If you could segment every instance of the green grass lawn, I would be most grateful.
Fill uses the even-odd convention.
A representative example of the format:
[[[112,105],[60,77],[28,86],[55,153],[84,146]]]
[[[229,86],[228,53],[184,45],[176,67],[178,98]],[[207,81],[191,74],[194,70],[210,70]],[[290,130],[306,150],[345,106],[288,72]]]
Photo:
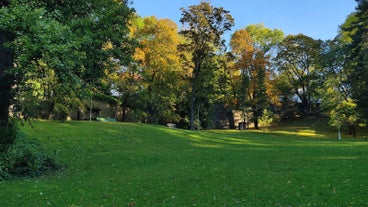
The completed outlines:
[[[90,206],[209,206],[286,206],[368,206],[368,141],[348,138],[341,141],[319,133],[309,128],[302,128],[284,131],[280,128],[271,132],[230,130],[208,131],[189,131],[142,124],[87,122],[71,122],[63,123],[42,121],[31,126],[22,128],[26,133],[38,139],[53,152],[57,153],[59,160],[66,165],[65,169],[52,176],[30,179],[19,179],[0,183],[0,206],[12,207],[29,206],[59,206],[63,207]]]

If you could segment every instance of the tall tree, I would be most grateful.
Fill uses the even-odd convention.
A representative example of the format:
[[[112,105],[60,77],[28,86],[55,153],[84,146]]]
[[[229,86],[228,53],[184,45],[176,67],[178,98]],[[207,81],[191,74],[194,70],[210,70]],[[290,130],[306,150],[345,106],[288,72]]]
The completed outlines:
[[[7,72],[9,70],[13,67],[13,54],[12,50],[6,47],[6,43],[11,41],[14,39],[14,35],[10,32],[6,32],[5,28],[0,27],[0,96],[1,100],[0,105],[0,130],[1,130],[7,127],[8,123],[9,112],[9,108],[11,97],[11,93],[12,79]],[[0,10],[8,6],[10,2],[8,0],[0,1]]]
[[[368,87],[367,89],[368,81],[367,79],[368,75],[368,0],[356,0],[358,4],[356,8],[356,11],[350,22],[342,30],[346,32],[351,35],[352,42],[349,46],[350,52],[347,58],[350,70],[348,79],[350,84],[352,88],[353,97],[357,102],[357,107],[361,114],[361,117],[368,118]]]
[[[300,100],[303,106],[303,113],[306,115],[311,115],[318,101],[317,93],[316,89],[321,83],[318,61],[321,45],[322,42],[301,34],[295,36],[291,35],[287,36],[281,43],[277,55],[275,59],[278,69],[281,74],[285,74],[290,85],[293,89],[295,94]]]
[[[233,51],[236,57],[236,62],[235,67],[240,73],[240,86],[238,89],[238,94],[239,104],[242,109],[244,118],[249,116],[245,112],[250,106],[252,114],[254,125],[258,130],[258,118],[263,109],[267,104],[266,85],[265,87],[266,75],[266,69],[267,59],[264,55],[263,51],[259,49],[254,47],[254,43],[249,34],[246,30],[237,30],[233,35],[230,42]]]
[[[253,45],[253,41],[249,34],[246,30],[242,29],[243,30],[238,30],[232,35],[230,43],[232,50],[232,52],[235,58],[234,72],[236,73],[240,72],[237,79],[236,77],[237,83],[236,94],[235,98],[238,105],[242,110],[243,122],[248,121],[248,115],[246,112],[247,108],[251,106],[250,101],[253,97],[253,90],[250,89],[251,81],[256,73],[255,74],[254,67],[254,59],[256,51]],[[257,83],[254,80],[253,83]]]
[[[183,71],[180,66],[180,58],[177,49],[180,42],[180,38],[178,34],[178,27],[173,21],[166,19],[158,19],[154,17],[137,18],[136,20],[135,27],[131,29],[133,37],[139,41],[140,45],[136,50],[135,59],[139,64],[140,77],[142,80],[142,86],[144,89],[144,94],[143,94],[145,102],[144,110],[147,115],[147,122],[156,124],[171,121],[175,116],[176,112],[177,94],[183,75]]]
[[[274,57],[276,56],[278,47],[281,42],[285,37],[283,31],[278,29],[271,29],[266,27],[262,24],[251,24],[244,28],[249,34],[253,42],[253,47],[254,47],[263,52],[266,63],[265,67],[266,73],[265,85],[266,87],[266,92],[270,101],[274,105],[278,105],[279,99],[279,93],[278,93],[274,83],[277,76],[274,65]]]
[[[0,105],[0,129],[7,126],[9,113],[9,108],[11,96],[11,89],[12,83],[13,85],[12,79],[7,72],[8,70],[12,68],[13,64],[13,58],[12,51],[8,48],[5,47],[5,43],[11,40],[11,36],[10,38],[5,32],[0,30],[0,96],[1,100]]]
[[[250,25],[244,29],[238,30],[232,36],[230,44],[236,61],[235,67],[236,71],[240,71],[238,94],[238,102],[243,111],[243,116],[246,117],[245,110],[250,107],[253,116],[253,120],[255,128],[258,128],[258,120],[262,113],[264,108],[268,107],[270,105],[271,97],[276,97],[273,92],[271,80],[272,74],[271,62],[272,50],[283,39],[283,32],[279,30],[273,30],[266,28],[262,25]]]
[[[196,108],[199,101],[199,94],[203,93],[202,89],[200,86],[201,81],[206,81],[202,77],[206,74],[202,71],[207,67],[211,71],[211,64],[205,64],[211,62],[211,59],[216,51],[224,46],[224,41],[222,38],[223,32],[230,30],[234,23],[233,19],[229,12],[221,7],[217,8],[212,6],[208,1],[201,1],[200,5],[193,5],[186,9],[182,7],[182,16],[180,20],[184,29],[180,31],[180,34],[184,36],[187,42],[184,44],[180,45],[180,50],[189,52],[191,55],[191,59],[187,61],[186,66],[191,69],[190,84],[191,85],[189,94],[190,110],[190,129],[194,129],[194,120]]]
[[[278,45],[284,38],[284,33],[282,30],[276,29],[271,29],[266,27],[262,24],[252,24],[245,27],[245,29],[249,34],[253,42],[253,46],[261,50],[266,54],[269,55],[274,55],[270,53],[276,52],[274,50],[276,49]]]
[[[341,139],[341,129],[344,125],[348,125],[350,133],[355,135],[354,124],[357,119],[356,104],[355,100],[352,97],[352,89],[348,79],[348,72],[351,70],[346,58],[349,53],[349,45],[351,42],[350,34],[340,30],[338,35],[331,41],[326,41],[323,47],[322,53],[320,55],[320,64],[323,69],[323,73],[324,81],[320,88],[320,93],[322,110],[326,112],[330,120],[330,125],[338,128],[338,138]],[[353,16],[349,16],[346,21],[341,27],[345,27]]]
[[[34,89],[34,87],[28,87],[29,80],[34,80],[38,81],[47,77],[54,77],[55,88],[52,90],[53,96],[57,96],[61,102],[69,102],[64,98],[81,98],[76,91],[84,92],[87,85],[99,80],[114,63],[113,59],[118,59],[125,63],[130,61],[132,52],[131,41],[127,36],[128,30],[127,25],[131,17],[133,10],[128,7],[127,2],[123,1],[103,0],[104,1],[91,0],[41,1],[14,0],[1,5],[0,11],[1,53],[7,54],[1,61],[0,77],[6,80],[7,85],[1,86],[1,91],[4,95],[4,109],[0,118],[2,123],[7,123],[8,107],[16,89],[18,95],[25,91]],[[19,102],[25,97],[17,97],[17,109],[21,109],[24,117],[28,117],[27,108]],[[103,45],[109,42],[114,46],[106,50]],[[28,92],[35,97],[46,95],[39,93],[34,93]],[[8,91],[10,83],[10,91]]]

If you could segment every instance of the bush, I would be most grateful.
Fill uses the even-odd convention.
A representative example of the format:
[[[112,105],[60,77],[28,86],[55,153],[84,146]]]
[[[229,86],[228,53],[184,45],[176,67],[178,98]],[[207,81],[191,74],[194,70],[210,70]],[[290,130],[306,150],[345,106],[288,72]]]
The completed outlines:
[[[55,105],[55,111],[57,115],[57,119],[61,121],[66,121],[68,116],[70,112],[70,111],[67,105],[61,104],[62,103],[58,103],[56,104]]]
[[[4,153],[14,142],[16,138],[18,130],[18,127],[15,120],[11,119],[10,119],[6,127],[0,128],[0,154]]]
[[[262,128],[265,130],[267,130],[268,127],[270,127],[273,121],[273,117],[274,115],[272,111],[265,109],[264,109],[262,113],[262,115],[260,119],[259,118],[259,123],[260,123]]]
[[[34,177],[50,173],[60,168],[60,165],[56,161],[47,151],[44,147],[37,142],[28,137],[24,134],[18,132],[13,144],[8,147],[7,150],[0,154],[0,180],[8,179],[16,177]]]

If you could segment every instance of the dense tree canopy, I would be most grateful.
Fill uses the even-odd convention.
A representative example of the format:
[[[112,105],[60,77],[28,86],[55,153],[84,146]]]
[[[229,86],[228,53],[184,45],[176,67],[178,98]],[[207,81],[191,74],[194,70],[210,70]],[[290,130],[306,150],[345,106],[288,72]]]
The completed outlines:
[[[217,122],[215,115],[239,109],[258,129],[258,122],[265,112],[268,117],[272,113],[280,114],[282,118],[294,118],[298,116],[323,115],[328,116],[332,126],[352,125],[367,118],[367,70],[367,38],[367,0],[357,0],[357,8],[340,27],[339,33],[333,40],[321,41],[302,34],[285,36],[281,30],[268,28],[261,24],[252,24],[233,32],[228,49],[223,35],[234,26],[234,20],[228,10],[212,6],[208,0],[181,10],[180,28],[172,20],[153,17],[141,17],[129,6],[128,1],[102,0],[88,0],[40,1],[13,0],[0,2],[0,96],[0,125],[6,126],[9,114],[9,107],[21,117],[62,118],[74,111],[81,111],[86,107],[84,101],[101,92],[120,109],[121,121],[131,120],[126,113],[133,113],[135,120],[158,124],[169,122],[181,123],[180,127],[199,128],[212,128]],[[218,109],[222,107],[227,108],[225,112]]]
[[[13,56],[3,61],[12,61],[12,66],[1,70],[2,76],[6,75],[8,81],[17,94],[28,98],[18,97],[8,97],[16,101],[17,111],[22,113],[23,117],[34,116],[35,106],[32,102],[41,107],[47,106],[51,112],[56,104],[58,104],[68,108],[76,104],[75,100],[82,98],[81,94],[104,75],[109,66],[113,64],[112,59],[117,59],[126,64],[130,61],[131,41],[127,39],[128,28],[127,24],[131,17],[132,11],[123,1],[60,1],[56,2],[50,1],[30,1],[14,0],[0,9],[0,29],[2,39],[6,39],[2,45],[12,52]],[[110,42],[113,47],[107,48],[103,46]],[[4,88],[1,93],[7,93]]]
[[[321,84],[321,78],[318,64],[318,60],[321,46],[321,42],[304,35],[300,34],[298,35],[289,35],[281,42],[278,53],[276,57],[276,61],[279,72],[286,75],[288,82],[296,95],[300,100],[303,105],[303,113],[309,115],[313,113],[313,107],[315,107],[319,99],[316,92],[317,87]]]
[[[357,106],[361,113],[361,116],[367,118],[368,116],[368,87],[367,89],[368,81],[368,18],[368,0],[357,0],[358,4],[356,13],[352,16],[350,20],[345,26],[344,31],[350,35],[351,39],[351,43],[349,46],[348,65],[349,63],[349,84],[351,85],[352,89],[353,98],[357,101]]]
[[[266,28],[262,25],[250,25],[244,29],[235,31],[231,39],[230,43],[235,60],[235,71],[241,71],[237,79],[238,85],[236,90],[238,94],[236,98],[239,106],[243,112],[244,121],[248,122],[250,120],[246,120],[249,115],[245,113],[249,107],[251,110],[253,117],[254,126],[258,129],[258,120],[264,110],[270,106],[273,102],[277,102],[277,98],[275,99],[275,95],[272,88],[272,74],[274,74],[271,65],[272,50],[280,43],[283,38],[283,32],[279,30],[273,30]]]
[[[180,79],[184,76],[183,71],[181,68],[177,48],[180,42],[180,38],[178,32],[178,28],[176,24],[170,20],[166,19],[159,20],[154,17],[148,17],[144,18],[137,18],[132,26],[131,33],[132,36],[139,41],[140,45],[137,49],[134,57],[136,62],[139,63],[138,70],[138,74],[140,78],[142,86],[141,92],[142,102],[142,109],[145,113],[146,121],[150,123],[164,123],[170,121],[176,121],[176,104],[179,99],[177,99],[181,83]]]
[[[205,91],[202,90],[207,88],[200,84],[206,84],[205,81],[208,80],[205,76],[210,74],[215,69],[213,65],[211,65],[212,59],[215,53],[225,46],[222,36],[224,32],[230,30],[234,23],[234,21],[230,13],[221,7],[219,8],[214,7],[208,2],[202,1],[199,5],[191,6],[187,9],[182,9],[182,15],[180,22],[184,25],[184,29],[179,33],[185,37],[187,42],[179,46],[181,50],[190,53],[191,59],[186,61],[186,64],[192,72],[190,79],[190,83],[191,87],[190,92],[190,128],[194,130],[194,120],[195,112],[198,102],[199,96],[209,94]]]
[[[13,0],[11,1],[1,1],[0,14],[0,91],[1,98],[0,105],[0,147],[12,144],[17,137],[17,133],[12,126],[13,122],[8,120],[9,114],[26,119],[34,117],[53,118],[65,118],[73,110],[78,110],[84,107],[82,102],[86,95],[90,94],[91,89],[98,85],[102,77],[109,73],[118,59],[120,64],[127,64],[131,62],[135,44],[129,37],[128,25],[134,10],[128,7],[127,2],[110,0],[88,1],[84,0],[48,1],[35,1]],[[108,43],[112,47],[105,47]]]

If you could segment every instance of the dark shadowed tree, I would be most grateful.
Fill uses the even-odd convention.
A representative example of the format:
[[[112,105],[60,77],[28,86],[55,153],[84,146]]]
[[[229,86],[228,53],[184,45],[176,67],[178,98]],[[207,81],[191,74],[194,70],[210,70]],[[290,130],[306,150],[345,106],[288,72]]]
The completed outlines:
[[[357,119],[356,104],[352,98],[351,87],[348,81],[348,76],[349,66],[346,62],[346,57],[349,52],[348,48],[349,38],[346,38],[341,32],[333,41],[328,41],[324,44],[324,48],[320,58],[320,63],[324,70],[323,74],[324,78],[324,82],[319,89],[320,93],[322,109],[329,118],[329,124],[337,128],[338,130],[338,138],[341,139],[341,129],[344,125],[348,126],[351,133],[355,135],[354,125]]]
[[[302,104],[304,115],[311,115],[313,111],[313,108],[318,104],[317,89],[321,84],[321,74],[319,70],[318,61],[321,45],[322,42],[311,38],[302,34],[298,35],[289,35],[282,41],[279,47],[279,50],[275,59],[279,72],[287,77],[288,82],[292,88],[294,93],[300,100]]]
[[[345,27],[343,27],[343,31],[348,33],[351,38],[351,43],[349,46],[349,53],[347,59],[347,64],[349,64],[348,79],[350,86],[351,84],[353,97],[357,102],[357,107],[360,113],[361,117],[368,118],[368,63],[368,0],[357,0],[358,5],[354,14],[349,20],[349,22],[345,23]]]
[[[9,41],[10,41],[11,37],[8,36],[5,32],[0,30],[0,100],[1,98],[0,105],[0,128],[7,126],[7,124],[9,113],[9,108],[11,96],[11,92],[12,78],[6,71],[7,71],[12,68],[13,62],[13,57],[12,52],[10,49],[5,47],[5,43]]]

